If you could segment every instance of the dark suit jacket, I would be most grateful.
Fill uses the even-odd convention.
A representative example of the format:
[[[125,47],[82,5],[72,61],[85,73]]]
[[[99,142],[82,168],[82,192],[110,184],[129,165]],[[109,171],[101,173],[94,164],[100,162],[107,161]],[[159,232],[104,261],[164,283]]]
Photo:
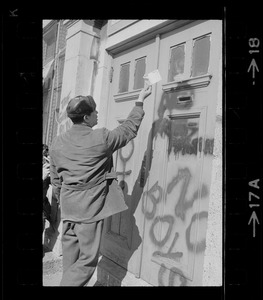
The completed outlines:
[[[61,220],[68,221],[88,223],[103,219],[109,216],[127,209],[122,191],[114,177],[112,156],[113,152],[127,144],[131,139],[135,138],[144,115],[142,104],[137,102],[126,120],[119,126],[111,131],[104,128],[94,130],[86,125],[80,124],[73,124],[69,130],[55,138],[50,149],[50,171],[51,181],[54,193],[60,202],[61,210]]]

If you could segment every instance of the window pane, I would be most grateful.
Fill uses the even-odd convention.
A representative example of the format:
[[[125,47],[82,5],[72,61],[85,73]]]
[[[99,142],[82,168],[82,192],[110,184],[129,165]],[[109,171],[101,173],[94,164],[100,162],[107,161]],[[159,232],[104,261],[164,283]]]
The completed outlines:
[[[120,74],[119,85],[119,93],[126,92],[128,91],[129,82],[129,78],[130,64],[126,64],[121,66]]]
[[[184,73],[184,68],[185,52],[184,45],[180,45],[171,49],[170,67],[169,70],[168,78],[168,82],[174,81],[176,76]]]
[[[55,45],[55,40],[54,40],[49,43],[51,44],[47,44],[46,51],[46,60],[48,60],[54,57],[55,53],[55,49],[56,43]]]
[[[192,64],[192,72],[191,76],[193,77],[202,75],[207,73],[208,71],[209,62],[210,50],[210,38],[209,36],[205,36],[195,41],[193,49]]]
[[[56,40],[56,34],[55,30],[52,30],[48,35],[44,37],[44,42],[46,43],[45,47],[46,51],[45,60],[47,61],[53,58],[54,58],[55,54]]]
[[[139,89],[144,87],[144,81],[143,76],[145,75],[146,63],[146,57],[136,60],[135,65],[134,82],[134,88],[132,89]]]
[[[60,57],[59,58],[59,69],[58,73],[59,71],[58,78],[58,86],[62,85],[63,76],[64,64],[65,59],[65,55],[64,55]]]

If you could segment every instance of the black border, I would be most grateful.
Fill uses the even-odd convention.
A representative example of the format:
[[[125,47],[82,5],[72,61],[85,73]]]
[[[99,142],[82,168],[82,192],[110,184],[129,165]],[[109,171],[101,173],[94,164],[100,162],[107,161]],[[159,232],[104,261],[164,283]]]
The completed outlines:
[[[41,200],[42,182],[41,178],[42,136],[42,19],[52,19],[83,18],[76,13],[76,17],[72,17],[76,11],[80,12],[80,7],[70,6],[71,17],[60,10],[50,9],[36,13],[32,7],[27,8],[14,6],[4,10],[2,17],[2,61],[3,65],[2,78],[2,185],[3,189],[2,198],[2,252],[2,283],[4,287],[2,297],[37,297],[70,296],[71,289],[56,288],[42,287],[42,242],[41,238],[42,226],[42,207]],[[134,292],[138,295],[159,294],[164,297],[164,292],[173,293],[174,297],[196,297],[202,299],[231,299],[243,296],[258,299],[262,299],[262,255],[261,224],[256,228],[257,236],[253,239],[251,226],[248,226],[251,210],[248,205],[248,193],[253,190],[248,185],[249,181],[260,178],[260,190],[256,191],[262,201],[262,141],[259,137],[262,124],[262,72],[256,73],[256,85],[251,85],[251,74],[247,71],[251,58],[248,52],[248,38],[260,37],[260,57],[257,61],[259,70],[262,70],[262,31],[260,21],[260,7],[217,7],[207,12],[193,9],[185,11],[175,5],[181,18],[216,19],[224,20],[224,76],[224,114],[223,118],[224,130],[223,136],[224,142],[223,159],[224,175],[224,248],[223,287],[211,287],[166,289],[153,287],[152,289],[127,287],[123,289],[109,288],[119,296]],[[100,15],[98,6],[95,11],[92,7],[92,18],[126,18],[120,12],[108,17]],[[83,295],[90,296],[90,290],[74,290],[72,295],[78,295],[80,291]],[[262,224],[262,203],[257,216]],[[93,292],[104,292],[98,287],[94,287]],[[155,18],[170,18],[164,14]],[[88,11],[84,13],[83,19],[87,17]],[[148,18],[154,18],[151,12]],[[171,18],[176,18],[176,11]]]
[[[262,165],[262,137],[261,133],[262,121],[262,27],[257,6],[246,6],[244,10],[239,10],[238,8],[226,9],[226,83],[225,90],[226,94],[225,119],[225,164],[226,168],[225,179],[225,201],[224,205],[225,243],[225,293],[231,300],[230,294],[233,298],[250,297],[254,299],[262,299],[262,232],[261,225],[256,224],[256,236],[253,238],[253,224],[248,224],[253,210],[248,205],[254,203],[260,204],[260,207],[254,208],[260,223],[262,223],[262,182],[263,178]],[[260,71],[255,73],[255,77],[253,80],[252,71],[249,67],[253,58],[254,58]],[[249,40],[255,38],[260,39],[260,47],[250,47]],[[249,186],[249,182],[260,178],[259,189]],[[260,200],[254,198],[249,202],[249,191],[260,197]],[[260,49],[259,53],[249,54],[249,50]]]

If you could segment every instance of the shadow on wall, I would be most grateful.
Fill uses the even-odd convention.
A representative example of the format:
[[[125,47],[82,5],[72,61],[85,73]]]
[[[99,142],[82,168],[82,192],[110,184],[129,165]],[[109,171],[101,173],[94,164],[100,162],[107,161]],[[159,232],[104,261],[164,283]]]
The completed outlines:
[[[139,202],[142,197],[143,191],[149,175],[151,167],[153,155],[153,140],[157,138],[158,134],[161,136],[167,136],[170,142],[172,133],[172,120],[164,115],[171,114],[175,110],[188,110],[192,107],[193,103],[188,101],[186,102],[179,103],[178,98],[187,96],[194,100],[194,91],[190,89],[191,86],[184,84],[183,89],[180,89],[180,84],[178,87],[179,91],[168,93],[163,92],[157,112],[158,114],[158,119],[152,123],[151,129],[148,135],[147,147],[142,160],[140,170],[130,195],[128,195],[128,186],[125,180],[125,173],[124,178],[119,184],[123,190],[128,209],[125,213],[127,217],[131,216],[130,224],[133,231],[131,235],[132,239],[129,244],[130,248],[130,253],[126,261],[126,265],[121,266],[125,269],[117,275],[119,280],[115,285],[122,285],[121,283],[127,273],[128,262],[135,251],[142,244],[142,238],[139,233],[134,214],[137,208]],[[168,156],[173,148],[176,149],[176,144],[172,143],[168,148]],[[103,258],[99,264],[103,268]]]

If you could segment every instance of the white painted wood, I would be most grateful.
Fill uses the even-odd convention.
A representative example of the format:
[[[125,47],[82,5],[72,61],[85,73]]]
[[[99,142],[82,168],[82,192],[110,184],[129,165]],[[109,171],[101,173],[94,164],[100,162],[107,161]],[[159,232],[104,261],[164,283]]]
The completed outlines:
[[[134,146],[128,144],[122,151],[121,155],[127,157],[134,147],[132,156],[126,163],[125,171],[132,170],[124,179],[127,185],[126,190],[126,196],[130,204],[129,212],[106,221],[102,250],[102,254],[129,271],[152,285],[190,285],[199,286],[203,284],[203,274],[205,251],[205,245],[209,207],[213,154],[213,144],[215,136],[216,110],[217,102],[222,100],[219,96],[219,91],[222,87],[219,80],[222,47],[221,30],[221,21],[196,21],[162,34],[157,35],[155,40],[148,41],[145,35],[145,42],[121,52],[113,55],[112,64],[114,71],[108,101],[107,126],[111,130],[118,125],[118,121],[125,119],[133,106],[139,91],[132,90],[135,59],[147,55],[146,73],[158,69],[163,80],[153,86],[153,93],[145,102],[145,108],[146,113],[137,137],[134,141]],[[209,69],[206,75],[191,78],[191,70],[193,39],[207,34],[211,35]],[[191,131],[191,126],[195,127],[198,122],[198,131],[194,136],[199,142],[196,155],[182,152],[175,153],[174,148],[168,156],[170,134],[166,126],[172,123],[168,121],[180,119],[174,129],[181,133],[177,136],[187,139]],[[168,72],[171,46],[186,42],[185,61],[185,72],[183,78],[168,83]],[[120,66],[130,61],[130,75],[129,90],[124,93],[118,93]],[[113,49],[118,44],[117,36],[120,42],[139,33],[142,28],[133,34],[128,30],[131,26],[108,39],[105,48]],[[142,191],[138,183],[141,179],[140,170],[145,153],[147,154],[146,161],[146,168],[145,183]],[[123,163],[120,159],[120,152],[115,157],[115,161],[118,172],[122,172]],[[183,253],[179,258],[167,258],[166,253]],[[184,103],[179,101],[183,97],[189,97],[190,101]],[[180,198],[185,208],[176,207]],[[127,222],[120,231],[120,222]],[[112,227],[116,233],[110,232]],[[118,179],[122,181],[122,174]]]
[[[141,278],[153,285],[191,285],[198,286],[202,285],[206,232],[209,206],[211,178],[213,155],[210,143],[213,143],[216,117],[216,107],[218,99],[218,90],[222,88],[219,84],[219,70],[221,47],[221,40],[220,36],[221,22],[215,21],[193,23],[160,36],[159,71],[163,79],[156,87],[155,109],[154,122],[159,125],[154,137],[154,148],[152,164],[148,181],[148,196],[144,200],[144,208],[145,222],[142,257]],[[199,114],[199,124],[198,139],[202,138],[202,151],[197,151],[197,155],[179,152],[175,154],[172,150],[168,156],[168,139],[172,137],[166,135],[168,129],[163,125],[167,123],[170,117],[183,120],[174,129],[181,133],[174,136],[186,138],[187,134],[184,130],[183,121],[194,116]],[[211,34],[209,73],[198,78],[191,78],[190,74],[193,39],[206,34]],[[168,78],[169,54],[172,46],[186,42],[186,58],[184,80],[171,83],[167,82]],[[190,96],[192,100],[184,105],[178,103],[178,99],[182,96]],[[175,258],[167,258],[167,253],[176,253],[182,255]],[[180,198],[185,208],[178,206]],[[176,146],[180,146],[179,139]],[[153,186],[158,187],[155,192]],[[181,142],[187,143],[182,138]]]
[[[141,250],[144,218],[141,212],[141,199],[143,192],[143,187],[140,186],[140,170],[144,157],[151,128],[154,102],[151,94],[145,101],[144,105],[145,115],[136,138],[115,154],[115,164],[119,182],[125,181],[124,193],[129,209],[118,216],[116,215],[106,221],[104,226],[105,232],[102,247],[102,254],[109,258],[138,276],[140,268]],[[155,50],[155,39],[115,56],[112,62],[113,72],[113,77],[110,89],[110,93],[108,101],[107,128],[110,129],[117,127],[122,120],[126,119],[129,113],[134,106],[139,94],[140,90],[133,90],[135,63],[136,59],[146,56],[146,68],[145,73],[152,71],[155,65],[154,60],[156,59]],[[129,89],[127,93],[118,93],[120,69],[122,64],[126,63],[130,60],[130,76]],[[123,177],[123,172],[127,172],[124,176]]]

